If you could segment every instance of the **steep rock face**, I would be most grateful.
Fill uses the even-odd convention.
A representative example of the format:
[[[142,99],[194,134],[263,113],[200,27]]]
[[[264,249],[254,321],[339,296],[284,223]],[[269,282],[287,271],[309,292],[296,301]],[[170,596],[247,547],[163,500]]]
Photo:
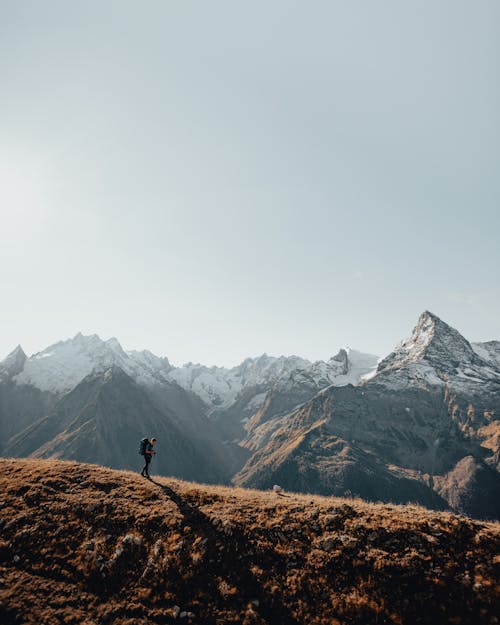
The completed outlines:
[[[155,435],[158,439],[158,454],[153,461],[154,472],[210,482],[225,481],[224,458],[211,455],[194,440],[180,430],[170,413],[159,410],[140,386],[118,367],[113,367],[102,373],[91,374],[59,401],[52,412],[21,432],[11,440],[5,453],[16,457],[29,456],[44,458],[55,457],[98,463],[109,467],[137,469],[142,460],[138,454],[138,442],[144,436]]]
[[[393,389],[413,385],[424,387],[446,387],[449,391],[463,395],[498,395],[500,391],[500,383],[499,370],[492,359],[486,360],[476,353],[471,344],[454,329],[430,312],[426,311],[421,315],[411,336],[396,347],[394,351],[379,363],[376,372],[377,382]]]
[[[465,449],[471,452],[482,453],[479,443],[468,440],[463,434],[457,424],[450,419],[443,393],[408,389],[389,395],[384,387],[371,383],[361,388],[354,387],[332,388],[326,390],[292,414],[270,422],[254,429],[246,443],[254,444],[254,449],[269,445],[282,445],[282,434],[321,420],[324,431],[333,434],[353,446],[369,451],[384,462],[410,469],[432,474],[450,470],[463,455]],[[279,429],[280,437],[275,433]]]
[[[271,359],[266,357],[273,364],[265,370],[265,375],[260,374],[246,378],[245,383],[228,405],[214,408],[211,412],[211,416],[228,438],[242,439],[257,425],[281,414],[285,414],[310,399],[321,390],[331,386],[344,386],[348,384],[358,384],[364,376],[370,373],[375,368],[378,357],[353,350],[342,350],[326,362],[322,361],[312,362],[295,357]]]
[[[470,364],[483,365],[483,361],[477,357],[469,342],[456,330],[428,311],[425,311],[420,317],[410,337],[397,346],[393,352],[379,363],[377,373],[388,370],[395,370],[417,362],[423,362],[435,365],[441,370],[453,373],[460,367]]]
[[[412,336],[397,347],[395,351],[379,363],[376,374],[370,382],[379,384],[392,391],[411,387],[434,392],[442,388],[448,414],[468,439],[477,439],[483,443],[491,435],[500,416],[500,369],[497,365],[498,341],[473,346],[455,330],[431,313],[426,312],[422,314]]]
[[[431,313],[426,312],[421,317],[411,336],[379,363],[376,373],[359,386],[329,387],[293,412],[264,420],[255,418],[250,422],[248,436],[242,444],[254,453],[233,480],[239,485],[266,486],[274,482],[286,484],[288,488],[325,493],[349,490],[368,498],[380,497],[398,502],[405,494],[426,505],[439,506],[445,498],[449,505],[462,512],[497,518],[499,510],[490,500],[496,492],[496,480],[499,456],[500,372],[490,360],[483,359],[460,334]],[[465,457],[473,458],[473,469],[464,472],[463,465]],[[476,484],[479,501],[469,495]],[[453,472],[470,477],[455,481]]]
[[[293,433],[286,442],[271,445],[257,452],[234,479],[234,483],[264,489],[271,488],[276,482],[287,490],[338,496],[354,495],[373,501],[390,501],[396,503],[418,502],[430,508],[443,509],[447,507],[446,501],[433,491],[427,480],[414,479],[414,472],[388,466],[372,452],[364,449],[358,445],[353,445],[333,433],[327,422],[319,421],[306,428],[297,422],[293,429]]]
[[[23,370],[27,357],[21,346],[19,344],[0,364],[0,381],[2,381],[20,373]]]
[[[9,439],[29,425],[38,418],[55,403],[56,398],[52,393],[43,391],[30,385],[20,385],[15,382],[15,378],[23,369],[27,360],[26,355],[20,345],[0,363],[0,454],[3,450]]]
[[[447,475],[436,477],[436,490],[443,498],[447,500],[452,508],[457,511],[478,518],[491,518],[500,519],[500,474],[473,456],[464,456]]]

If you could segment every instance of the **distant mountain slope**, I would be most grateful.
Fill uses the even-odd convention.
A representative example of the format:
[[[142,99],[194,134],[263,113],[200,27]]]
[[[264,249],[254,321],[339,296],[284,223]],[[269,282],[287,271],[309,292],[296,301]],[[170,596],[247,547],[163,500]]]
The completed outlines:
[[[15,382],[15,378],[23,369],[27,360],[26,354],[19,345],[0,364],[0,454],[10,438],[31,424],[54,405],[57,398],[54,394],[42,390],[36,387],[20,385]]]
[[[203,486],[164,478],[149,482],[130,472],[114,471],[93,465],[31,459],[27,460],[0,460],[1,519],[0,524],[0,619],[3,625],[57,625],[64,623],[135,625],[154,623],[297,625],[343,625],[385,623],[433,625],[437,623],[487,625],[497,622],[499,595],[500,525],[480,523],[446,513],[434,513],[415,506],[367,504],[358,500],[306,496]]]
[[[138,453],[139,442],[142,437],[154,434],[158,439],[158,453],[153,461],[156,471],[164,474],[213,482],[223,482],[228,478],[221,447],[218,454],[207,445],[200,444],[199,439],[182,430],[168,409],[160,412],[143,388],[118,367],[113,367],[102,373],[92,373],[59,401],[52,412],[36,422],[11,439],[4,455],[64,458],[97,463],[110,467],[138,469],[142,460]]]
[[[254,453],[234,479],[236,484],[267,488],[275,482],[309,492],[341,494],[349,490],[371,500],[416,501],[428,506],[439,508],[444,500],[457,511],[500,519],[499,427],[500,407],[500,371],[490,359],[484,360],[459,333],[431,313],[426,312],[420,318],[411,336],[379,363],[376,374],[359,386],[330,387],[294,411],[262,422],[256,419],[249,423],[249,432],[244,444]],[[471,497],[472,484],[478,485],[478,492]]]
[[[97,335],[85,336],[79,333],[74,338],[57,343],[36,354],[25,360],[23,368],[14,378],[17,384],[34,386],[40,390],[60,394],[71,390],[93,371],[103,371],[113,366],[118,366],[137,381],[144,384],[152,384],[156,381],[164,380],[171,368],[168,359],[155,357],[151,352],[125,352],[115,337],[104,342]]]
[[[112,366],[118,366],[140,384],[151,385],[168,381],[175,382],[184,388],[193,392],[211,408],[226,408],[233,404],[244,389],[271,385],[277,380],[297,372],[313,380],[319,389],[331,383],[345,384],[357,383],[362,376],[375,368],[378,357],[353,351],[342,350],[328,361],[311,361],[295,356],[270,357],[265,354],[257,358],[249,358],[234,368],[212,367],[189,363],[181,367],[173,367],[166,358],[160,358],[148,351],[125,351],[115,337],[103,342],[97,335],[84,336],[78,333],[74,338],[59,342],[28,358],[19,345],[0,365],[0,380],[8,375],[19,385],[35,387],[42,391],[61,394],[71,390],[93,371],[103,371]]]
[[[273,393],[275,405],[277,392],[289,398],[281,401],[281,409],[289,410],[295,406],[291,401],[304,401],[311,398],[319,390],[333,384],[358,383],[363,375],[373,370],[378,359],[374,356],[342,350],[327,362],[319,361],[313,362],[294,356],[248,358],[237,367],[227,368],[188,364],[181,367],[173,367],[166,358],[160,358],[148,351],[125,351],[115,337],[104,342],[96,335],[85,336],[79,333],[71,339],[59,342],[28,358],[19,345],[0,365],[0,432],[4,432],[0,445],[0,450],[6,446],[9,438],[45,414],[63,396],[74,389],[86,377],[94,372],[101,373],[112,367],[118,367],[154,396],[155,401],[163,402],[168,395],[170,410],[175,396],[182,395],[180,420],[189,427],[193,425],[185,416],[185,400],[189,395],[191,404],[198,403],[197,412],[201,409],[218,425],[213,429],[214,435],[227,442],[244,437],[244,423],[264,405],[269,393]],[[242,455],[233,447],[227,451],[236,457]],[[299,399],[292,399],[300,384]],[[20,419],[11,418],[13,414],[22,415]]]
[[[291,388],[294,378],[307,384],[316,391],[331,384],[344,385],[349,383],[357,384],[362,376],[373,370],[376,366],[378,358],[372,355],[359,353],[353,350],[340,350],[338,354],[327,361],[312,361],[296,356],[269,357],[265,354],[257,358],[249,358],[239,365],[230,369],[219,367],[208,367],[190,364],[171,370],[169,376],[182,386],[197,393],[202,399],[216,411],[223,411],[238,402],[243,394],[249,395],[248,389],[256,389],[247,400],[247,404],[241,405],[241,409],[247,416],[253,414],[264,402],[264,398],[258,389],[270,389],[275,383],[287,383]]]
[[[473,349],[483,360],[488,362],[496,368],[500,370],[500,341],[490,341],[486,342],[471,343]]]
[[[239,440],[247,436],[246,432],[258,423],[266,421],[278,415],[287,413],[313,397],[320,391],[331,386],[341,387],[350,384],[358,384],[368,374],[374,370],[378,361],[378,357],[353,350],[341,349],[338,354],[326,362],[320,361],[312,363],[306,360],[294,357],[278,359],[272,359],[275,368],[268,378],[258,378],[260,381],[254,385],[250,382],[237,394],[233,403],[226,407],[214,408],[211,414],[213,420],[220,424],[224,432]]]

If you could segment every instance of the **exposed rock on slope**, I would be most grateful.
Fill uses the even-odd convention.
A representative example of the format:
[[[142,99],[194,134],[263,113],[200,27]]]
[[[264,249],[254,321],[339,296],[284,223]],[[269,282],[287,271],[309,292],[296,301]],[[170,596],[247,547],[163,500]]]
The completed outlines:
[[[24,386],[16,383],[15,379],[24,369],[27,359],[26,355],[19,345],[15,350],[6,357],[0,364],[0,453],[11,437],[21,431],[54,405],[57,397],[34,386]]]
[[[149,483],[138,476],[90,465],[31,460],[0,460],[1,517],[0,528],[0,619],[5,625],[98,623],[102,625],[137,625],[174,622],[218,624],[343,625],[381,623],[404,625],[466,624],[489,625],[496,622],[499,603],[500,525],[475,522],[446,513],[433,513],[414,506],[404,507],[368,504],[359,501],[267,493],[217,487],[204,487],[163,478]]]
[[[245,437],[245,423],[254,416],[260,421],[288,412],[300,404],[310,399],[319,391],[331,385],[340,386],[359,383],[363,376],[374,370],[378,357],[353,350],[342,350],[327,361],[312,362],[306,359],[295,356],[270,357],[265,354],[255,359],[246,359],[241,365],[229,369],[189,364],[171,371],[169,376],[183,387],[199,395],[209,407],[210,418],[217,424],[222,437],[228,440],[239,440]]]
[[[23,369],[26,363],[27,357],[20,345],[18,345],[0,364],[0,380],[6,379],[19,374]]]
[[[498,473],[472,456],[465,456],[455,466],[452,470],[444,475],[435,477],[436,491],[449,502],[453,509],[477,518],[483,518],[487,517],[500,519],[500,479]]]
[[[499,448],[500,432],[500,373],[491,357],[487,360],[478,355],[461,335],[434,315],[427,312],[421,316],[412,335],[379,364],[375,375],[358,387],[330,387],[293,412],[262,422],[255,418],[249,423],[249,434],[244,444],[254,453],[234,479],[236,484],[267,488],[274,482],[309,492],[341,494],[347,490],[373,500],[416,501],[431,507],[440,507],[444,500],[457,511],[500,519],[497,502],[500,498]],[[475,494],[471,494],[475,484],[478,488]],[[470,455],[472,462],[462,461]]]
[[[249,358],[234,368],[210,367],[189,363],[180,368],[172,369],[169,376],[182,386],[196,393],[210,406],[215,410],[223,411],[242,399],[243,393],[251,397],[247,400],[248,406],[241,405],[240,410],[244,416],[250,416],[263,402],[264,398],[259,396],[262,389],[266,390],[278,383],[284,386],[295,378],[315,391],[332,384],[341,385],[359,382],[360,378],[375,368],[378,357],[351,350],[342,350],[327,361],[312,361],[296,356],[288,356],[272,357],[265,354],[257,358]]]

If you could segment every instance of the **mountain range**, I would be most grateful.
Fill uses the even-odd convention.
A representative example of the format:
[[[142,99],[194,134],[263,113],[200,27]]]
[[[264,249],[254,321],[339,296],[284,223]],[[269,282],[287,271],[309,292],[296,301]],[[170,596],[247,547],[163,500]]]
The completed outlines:
[[[19,345],[0,365],[0,452],[3,456],[57,458],[93,462],[116,468],[139,468],[138,442],[142,436],[155,434],[159,441],[154,470],[162,474],[211,483],[226,483],[267,489],[277,483],[287,490],[332,495],[357,495],[372,501],[417,502],[434,509],[450,509],[481,518],[500,518],[500,341],[469,343],[459,332],[428,311],[421,315],[411,335],[382,360],[373,355],[343,349],[327,361],[311,361],[295,356],[249,358],[234,368],[210,367],[190,363],[179,368],[147,351],[125,351],[117,340],[79,334],[28,357]]]

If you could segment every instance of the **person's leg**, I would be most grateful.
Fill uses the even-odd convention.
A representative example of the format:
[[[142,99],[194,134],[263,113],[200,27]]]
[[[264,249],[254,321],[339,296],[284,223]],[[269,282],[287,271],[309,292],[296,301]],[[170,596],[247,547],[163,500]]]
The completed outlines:
[[[141,472],[142,477],[143,476],[147,476],[146,475],[148,468],[148,463],[147,456],[145,456],[145,464]]]
[[[148,456],[146,456],[145,474],[145,476],[149,478],[149,467],[151,460],[152,459]]]

